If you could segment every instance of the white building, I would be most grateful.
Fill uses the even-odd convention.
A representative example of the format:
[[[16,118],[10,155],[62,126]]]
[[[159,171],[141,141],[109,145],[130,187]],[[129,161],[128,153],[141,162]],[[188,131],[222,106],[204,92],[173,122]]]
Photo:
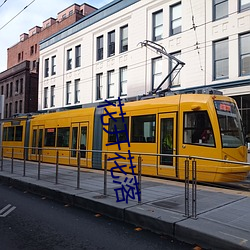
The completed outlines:
[[[190,90],[194,88],[207,86],[222,90],[224,94],[232,96],[237,100],[245,124],[250,133],[250,0],[148,0],[116,0],[41,42],[39,77],[39,93],[38,104],[40,110],[74,106],[98,102],[108,99],[115,99],[119,96],[124,97],[130,97],[145,94],[157,87],[174,65],[170,60],[158,53],[148,48],[139,46],[141,41],[150,40],[163,46],[167,52],[174,55],[186,64],[179,75],[174,79],[171,90]],[[161,88],[167,88],[169,80]]]

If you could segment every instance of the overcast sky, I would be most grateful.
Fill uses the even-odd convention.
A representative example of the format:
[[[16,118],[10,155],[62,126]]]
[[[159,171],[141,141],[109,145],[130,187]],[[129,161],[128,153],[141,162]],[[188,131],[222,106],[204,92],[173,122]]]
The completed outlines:
[[[0,0],[0,66],[0,72],[1,72],[7,69],[7,48],[8,48],[19,42],[21,33],[29,33],[29,29],[33,28],[35,26],[42,26],[43,21],[50,17],[56,18],[58,12],[75,3],[80,5],[84,3],[87,3],[97,8],[102,7],[113,0],[46,0]],[[10,20],[20,12],[22,12],[11,21]],[[26,8],[24,7],[29,6]]]

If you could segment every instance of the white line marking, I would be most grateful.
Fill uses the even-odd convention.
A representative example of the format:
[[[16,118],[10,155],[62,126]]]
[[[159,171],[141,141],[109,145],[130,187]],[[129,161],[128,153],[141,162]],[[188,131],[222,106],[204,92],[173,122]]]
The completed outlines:
[[[11,205],[12,204],[8,204],[8,205],[4,207],[4,208],[0,210],[0,217],[5,217],[9,214],[16,209],[16,207]],[[5,213],[2,212],[6,211],[5,212]]]

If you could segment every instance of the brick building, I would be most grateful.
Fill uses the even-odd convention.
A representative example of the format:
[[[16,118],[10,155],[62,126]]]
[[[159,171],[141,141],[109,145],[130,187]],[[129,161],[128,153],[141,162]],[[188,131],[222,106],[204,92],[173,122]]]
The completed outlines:
[[[43,22],[42,27],[38,26],[35,26],[29,30],[29,33],[24,33],[20,35],[20,41],[8,49],[7,54],[7,70],[0,73],[0,93],[5,95],[5,105],[4,110],[5,118],[9,117],[16,113],[20,113],[33,112],[37,111],[38,82],[39,56],[39,43],[43,40],[49,37],[68,26],[76,22],[85,16],[96,10],[96,8],[85,3],[81,5],[74,4],[59,12],[56,19],[51,17],[47,19]],[[21,91],[21,85],[23,93],[14,90],[16,88]]]

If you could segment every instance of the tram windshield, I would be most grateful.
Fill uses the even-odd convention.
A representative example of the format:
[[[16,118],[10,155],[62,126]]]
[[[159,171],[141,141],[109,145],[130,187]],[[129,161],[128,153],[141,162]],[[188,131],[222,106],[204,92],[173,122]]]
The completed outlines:
[[[233,103],[225,101],[214,101],[214,103],[217,113],[220,129],[221,134],[222,144],[224,148],[236,148],[240,146],[244,145],[244,139],[243,132],[240,115],[237,106]]]

